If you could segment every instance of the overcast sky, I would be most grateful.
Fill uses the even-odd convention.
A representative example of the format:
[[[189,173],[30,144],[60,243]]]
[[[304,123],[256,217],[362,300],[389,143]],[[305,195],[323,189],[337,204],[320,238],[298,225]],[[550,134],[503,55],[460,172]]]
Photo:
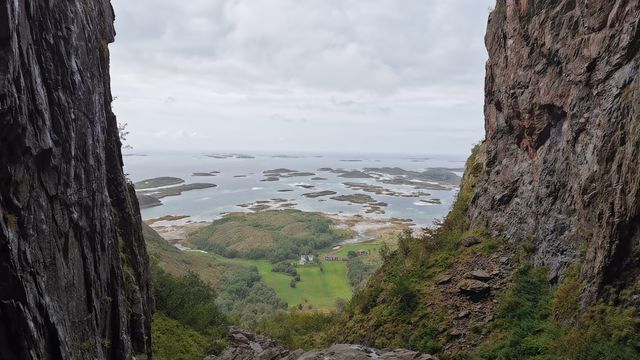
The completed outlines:
[[[483,98],[484,66],[487,56],[483,40],[489,8],[496,0],[112,0],[116,15],[117,42],[111,45],[112,82],[115,110],[120,122],[128,122],[131,133],[128,140],[135,150],[240,151],[380,152],[426,154],[466,154],[471,146],[483,137]]]

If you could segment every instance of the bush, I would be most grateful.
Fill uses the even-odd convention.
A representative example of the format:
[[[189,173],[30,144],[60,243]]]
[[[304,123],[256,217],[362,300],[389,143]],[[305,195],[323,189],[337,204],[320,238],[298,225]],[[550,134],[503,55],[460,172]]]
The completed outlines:
[[[400,313],[404,315],[407,315],[414,311],[417,305],[418,300],[418,296],[411,286],[408,280],[404,277],[398,277],[393,280],[392,286],[390,292],[391,296],[395,299],[395,302]]]
[[[365,264],[362,259],[358,258],[352,258],[347,264],[347,276],[351,287],[355,289],[359,287],[365,283],[368,279],[376,270],[375,266]]]
[[[256,330],[261,333],[265,333],[279,342],[285,347],[291,349],[296,349],[300,348],[310,350],[314,348],[318,348],[328,346],[331,342],[329,338],[324,336],[340,319],[336,313],[312,312],[303,312],[295,311],[293,312],[279,312],[271,317],[266,317],[256,326]]]
[[[261,282],[261,278],[256,267],[239,267],[231,271],[226,272],[222,277],[222,282],[221,291],[216,301],[220,309],[233,323],[250,328],[260,321],[263,317],[271,315],[277,311],[282,309],[286,309],[288,305],[279,298],[274,290]]]
[[[158,311],[154,316],[152,326],[152,347],[154,358],[162,360],[178,359],[185,360],[199,360],[208,355],[206,351],[209,345],[209,339],[205,336],[185,325],[171,318]]]
[[[156,313],[153,324],[152,332],[154,352],[159,359],[200,359],[205,355],[219,353],[225,346],[227,321],[218,308],[215,302],[215,292],[194,273],[189,273],[183,277],[174,277],[156,266],[152,266],[152,285],[156,306]]]
[[[272,267],[272,272],[283,273],[287,274],[294,277],[298,275],[298,273],[295,266],[291,264],[287,263],[279,263]]]

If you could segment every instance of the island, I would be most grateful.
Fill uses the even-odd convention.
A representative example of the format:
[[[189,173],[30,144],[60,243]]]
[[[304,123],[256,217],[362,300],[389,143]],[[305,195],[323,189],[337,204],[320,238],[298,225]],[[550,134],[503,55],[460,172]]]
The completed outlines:
[[[318,192],[307,193],[301,194],[304,196],[308,198],[315,198],[327,196],[335,195],[338,193],[334,191],[320,191]]]
[[[134,185],[137,190],[141,190],[161,187],[166,186],[170,186],[180,184],[185,182],[185,180],[180,178],[174,177],[155,177],[157,178],[147,179],[135,183]]]

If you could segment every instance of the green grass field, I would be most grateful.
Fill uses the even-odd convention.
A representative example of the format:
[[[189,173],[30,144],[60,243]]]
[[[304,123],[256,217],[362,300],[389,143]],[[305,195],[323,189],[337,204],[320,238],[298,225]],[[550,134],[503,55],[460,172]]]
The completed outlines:
[[[311,304],[311,309],[331,309],[335,307],[336,299],[341,298],[346,300],[350,299],[352,293],[346,275],[346,264],[342,262],[322,262],[324,271],[320,271],[320,267],[316,265],[301,266],[297,268],[301,280],[295,288],[290,287],[291,276],[280,273],[272,272],[272,264],[266,260],[229,259],[214,255],[200,254],[200,256],[212,256],[224,263],[257,267],[264,283],[274,289],[280,298],[288,303],[290,307],[294,307],[302,303],[306,311]]]
[[[155,234],[150,233],[145,235],[150,253],[162,268],[175,275],[184,275],[189,271],[193,271],[199,274],[203,280],[215,286],[219,286],[220,279],[223,273],[234,270],[235,266],[256,266],[264,283],[275,290],[279,297],[293,309],[302,303],[304,310],[325,310],[335,308],[337,298],[348,300],[352,297],[352,290],[347,277],[347,263],[343,261],[324,261],[324,255],[329,254],[336,254],[340,259],[347,258],[348,251],[367,250],[371,253],[362,259],[368,264],[380,264],[379,250],[385,241],[391,248],[395,246],[395,235],[390,234],[371,242],[345,245],[335,251],[328,248],[319,251],[323,272],[317,264],[296,267],[301,279],[293,289],[290,285],[292,276],[281,273],[272,272],[272,263],[268,260],[254,260],[238,258],[227,258],[213,253],[185,252],[178,251]]]
[[[347,267],[345,261],[321,261],[323,268],[323,272],[318,265],[308,265],[296,267],[301,279],[295,288],[290,287],[291,276],[281,273],[272,272],[272,263],[267,260],[254,260],[235,258],[227,258],[214,254],[208,254],[196,252],[182,253],[177,252],[163,257],[159,264],[168,271],[181,275],[188,269],[199,273],[203,280],[214,285],[218,284],[221,274],[225,271],[232,271],[233,267],[224,265],[256,266],[264,283],[275,290],[280,298],[288,303],[291,308],[303,304],[305,310],[325,310],[335,308],[337,298],[349,300],[353,294],[347,278]],[[348,251],[356,251],[361,249],[371,251],[371,255],[366,256],[364,260],[368,263],[380,261],[378,252],[382,244],[381,240],[365,243],[345,245],[338,251],[325,250],[319,255],[322,260],[325,254],[335,254],[341,258],[346,258]]]

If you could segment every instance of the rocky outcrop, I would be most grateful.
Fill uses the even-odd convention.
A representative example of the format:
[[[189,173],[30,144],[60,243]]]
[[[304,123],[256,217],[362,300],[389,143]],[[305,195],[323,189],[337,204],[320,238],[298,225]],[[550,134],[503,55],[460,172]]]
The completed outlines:
[[[257,335],[240,329],[232,329],[229,340],[231,345],[219,356],[209,356],[204,360],[366,360],[370,359],[401,360],[438,360],[433,356],[403,349],[389,350],[379,350],[358,345],[342,344],[336,344],[324,350],[306,352],[302,350],[298,350],[292,351],[285,349],[269,338],[261,335]]]
[[[558,280],[575,261],[582,260],[582,276],[589,284],[585,300],[594,300],[605,285],[627,286],[637,278],[640,246],[640,3],[636,0],[549,1],[537,0],[498,0],[489,20],[486,42],[490,57],[487,65],[485,114],[486,140],[483,146],[485,167],[470,209],[470,217],[474,225],[487,227],[492,233],[516,242],[527,242],[534,246],[533,257],[536,264],[550,267],[550,280]]]
[[[16,1],[0,1],[0,359],[125,359],[150,352],[151,299],[148,284],[148,259],[141,231],[138,205],[132,188],[127,185],[123,172],[116,120],[111,110],[108,43],[114,40],[113,12],[108,0],[82,1]]]

